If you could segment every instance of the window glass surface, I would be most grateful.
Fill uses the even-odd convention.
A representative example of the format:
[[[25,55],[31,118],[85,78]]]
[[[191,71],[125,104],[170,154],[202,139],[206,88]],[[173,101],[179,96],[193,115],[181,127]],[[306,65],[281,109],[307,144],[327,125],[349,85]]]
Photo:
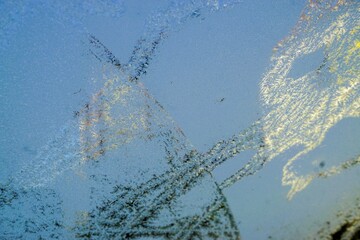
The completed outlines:
[[[360,3],[355,0],[279,0],[271,1],[251,0],[152,0],[86,1],[6,0],[0,3],[0,239],[353,239],[360,239]]]

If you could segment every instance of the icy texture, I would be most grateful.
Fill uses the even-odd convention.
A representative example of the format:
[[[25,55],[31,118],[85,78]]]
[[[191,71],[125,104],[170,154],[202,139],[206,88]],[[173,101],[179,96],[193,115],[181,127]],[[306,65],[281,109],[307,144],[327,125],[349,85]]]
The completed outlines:
[[[359,3],[355,1],[319,1],[315,3],[311,2],[304,10],[299,21],[293,30],[291,35],[286,38],[275,47],[270,69],[262,78],[260,93],[265,112],[260,121],[264,147],[258,148],[258,152],[251,161],[235,174],[227,179],[221,186],[225,187],[233,184],[244,176],[255,173],[266,163],[292,147],[304,145],[304,149],[288,160],[283,169],[283,175],[282,184],[292,186],[287,197],[292,198],[295,193],[303,190],[315,177],[328,177],[356,165],[360,162],[360,155],[356,156],[320,172],[310,173],[304,176],[299,176],[293,168],[294,161],[319,146],[324,139],[328,130],[342,119],[348,117],[360,117],[360,96],[359,92],[360,56],[359,28],[360,22]],[[325,58],[322,63],[315,69],[295,79],[289,76],[295,60],[323,49]]]
[[[306,187],[315,177],[328,177],[359,164],[359,156],[327,168],[321,172],[300,175],[293,169],[295,160],[317,147],[323,140],[327,131],[343,118],[360,116],[359,80],[360,72],[359,3],[355,1],[310,1],[290,36],[281,41],[275,49],[269,70],[261,81],[260,92],[265,114],[249,127],[227,139],[218,141],[206,152],[200,153],[193,147],[180,128],[158,101],[149,93],[140,79],[146,74],[159,46],[175,30],[181,30],[180,25],[188,21],[234,5],[239,1],[175,1],[167,10],[156,13],[150,18],[144,34],[138,41],[128,62],[121,62],[101,41],[101,36],[87,35],[86,44],[90,54],[102,68],[102,79],[96,79],[103,84],[79,110],[75,111],[72,119],[44,146],[39,150],[35,158],[24,163],[22,168],[6,183],[0,185],[0,238],[40,239],[63,238],[108,239],[124,239],[145,237],[167,239],[240,239],[240,233],[222,191],[247,176],[255,174],[268,162],[292,147],[302,145],[304,149],[288,160],[283,169],[282,185],[290,185],[289,199]],[[14,32],[21,27],[21,19],[45,10],[57,14],[58,21],[68,21],[83,32],[82,19],[84,15],[109,14],[115,18],[123,13],[123,2],[96,2],[68,5],[58,2],[51,4],[45,1],[34,5],[28,2],[17,2],[15,7],[9,2],[1,3],[2,21],[0,46],[6,47]],[[219,184],[215,181],[210,173],[219,165],[246,150],[253,150],[257,153],[235,173]],[[291,77],[290,73],[297,59],[317,51],[324,51],[324,59],[319,67],[299,77]],[[66,208],[66,202],[73,204],[71,208]]]
[[[121,238],[148,236],[176,239],[205,238],[239,239],[239,233],[233,219],[225,198],[209,173],[206,163],[210,161],[210,157],[200,158],[180,129],[162,107],[147,91],[138,80],[144,74],[159,43],[169,34],[169,30],[176,28],[181,23],[198,16],[198,11],[216,11],[227,5],[216,2],[198,1],[191,1],[173,5],[170,10],[151,18],[152,23],[145,34],[138,42],[128,63],[122,64],[96,37],[89,35],[89,52],[104,65],[103,74],[104,86],[78,111],[74,112],[74,119],[69,121],[54,138],[39,151],[36,158],[26,163],[1,193],[2,198],[6,204],[1,209],[4,217],[1,221],[2,237],[33,238],[61,238],[65,237],[94,238]],[[43,223],[38,215],[48,213],[38,212],[37,202],[45,205],[50,195],[54,195],[57,190],[64,199],[75,201],[83,201],[85,205],[72,211],[61,212],[61,201],[54,206],[48,203],[46,210],[56,214],[56,220]],[[67,183],[61,181],[74,174],[73,178],[80,178],[77,185],[89,191],[85,196],[70,196],[74,193],[66,189]],[[32,225],[32,230],[28,231],[27,222],[21,221],[27,205],[23,206],[15,200],[30,198],[29,206],[33,213],[26,214]],[[51,194],[44,191],[48,186],[55,189]],[[15,222],[22,227],[14,227],[11,222]],[[37,200],[31,200],[32,195],[38,196]],[[13,219],[7,219],[7,215],[12,215]]]
[[[264,130],[270,158],[296,145],[304,145],[304,150],[300,152],[285,165],[283,171],[283,184],[292,186],[288,195],[290,199],[295,193],[304,189],[315,177],[327,177],[338,173],[360,162],[360,156],[355,156],[347,161],[331,167],[321,173],[310,173],[305,176],[298,176],[293,168],[294,162],[298,158],[319,146],[324,139],[327,131],[342,119],[348,117],[360,117],[360,44],[359,39],[360,31],[360,6],[358,1],[321,1],[309,4],[302,14],[300,20],[290,36],[280,42],[272,59],[273,64],[270,71],[266,74],[261,84],[261,93],[263,102],[268,112],[263,121]],[[295,60],[316,51],[324,51],[324,59],[321,65],[306,74],[295,79],[288,76]]]

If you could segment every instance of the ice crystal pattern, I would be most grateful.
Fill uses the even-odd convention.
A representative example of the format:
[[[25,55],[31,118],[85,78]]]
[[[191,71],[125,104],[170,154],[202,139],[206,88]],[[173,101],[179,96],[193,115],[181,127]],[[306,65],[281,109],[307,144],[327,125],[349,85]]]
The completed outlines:
[[[269,71],[265,73],[260,86],[260,96],[266,113],[248,128],[224,140],[220,140],[204,153],[198,152],[176,123],[157,100],[147,91],[140,78],[149,71],[149,66],[162,42],[184,22],[233,5],[238,1],[187,1],[176,3],[166,11],[158,13],[150,18],[147,31],[138,41],[128,62],[122,63],[101,41],[99,36],[88,35],[89,53],[103,65],[104,84],[59,132],[57,136],[41,149],[36,158],[5,184],[0,185],[0,238],[41,238],[125,239],[147,237],[166,239],[240,239],[240,234],[222,190],[249,175],[253,175],[267,163],[291,147],[301,145],[306,147],[286,163],[283,169],[282,183],[291,187],[288,198],[302,190],[316,177],[328,177],[359,164],[359,155],[321,172],[299,177],[293,169],[294,162],[300,157],[318,146],[328,130],[343,118],[360,116],[359,80],[360,72],[359,12],[360,6],[357,1],[334,1],[309,1],[292,33],[278,44],[274,51]],[[89,189],[89,198],[87,210],[77,212],[67,224],[62,206],[61,195],[56,192],[53,182],[70,172],[83,176],[86,180],[83,187]],[[225,161],[248,149],[255,150],[256,154],[233,175],[218,184],[210,173]],[[326,58],[318,68],[297,78],[288,76],[295,60],[323,48]],[[129,163],[124,167],[124,159]]]

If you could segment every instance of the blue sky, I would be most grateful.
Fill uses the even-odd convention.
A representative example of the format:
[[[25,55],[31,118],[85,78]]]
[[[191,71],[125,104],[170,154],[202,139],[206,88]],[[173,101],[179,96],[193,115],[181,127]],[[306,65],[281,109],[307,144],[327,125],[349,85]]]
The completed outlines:
[[[25,162],[36,157],[42,147],[57,134],[64,125],[72,124],[74,112],[80,109],[101,86],[102,66],[89,54],[86,41],[88,32],[95,36],[122,62],[127,62],[138,39],[149,29],[148,16],[169,6],[168,1],[145,1],[135,0],[113,5],[109,2],[92,6],[71,4],[69,9],[55,15],[56,9],[46,10],[46,4],[41,5],[23,4],[25,9],[39,9],[33,12],[23,13],[19,10],[14,11],[17,18],[8,24],[16,29],[2,32],[9,41],[7,48],[0,48],[0,83],[1,113],[0,124],[2,135],[0,139],[0,156],[3,166],[0,170],[0,180],[7,179]],[[259,1],[244,1],[232,7],[216,12],[204,13],[169,32],[169,37],[161,44],[152,61],[147,74],[139,80],[162,105],[180,127],[194,147],[201,152],[206,151],[215,143],[245,129],[262,116],[263,112],[259,99],[259,85],[264,73],[268,70],[274,46],[289,33],[298,20],[305,3],[293,0]],[[297,150],[291,149],[276,158],[256,175],[247,178],[224,191],[244,239],[265,239],[269,236],[285,237],[289,234],[313,231],[334,212],[328,210],[340,204],[351,205],[354,197],[351,193],[360,190],[357,183],[360,169],[353,169],[346,173],[328,180],[318,180],[289,202],[286,198],[288,189],[281,185],[281,170],[286,161]],[[340,158],[348,158],[357,154],[359,145],[355,143],[359,136],[360,128],[359,119],[347,119],[334,127],[318,150],[310,153],[304,161],[304,168],[316,168],[309,159],[326,159],[330,162]],[[221,180],[228,176],[254,153],[249,151],[214,171],[214,179]],[[95,14],[115,6],[119,8],[104,14]],[[316,65],[322,56],[309,59]]]

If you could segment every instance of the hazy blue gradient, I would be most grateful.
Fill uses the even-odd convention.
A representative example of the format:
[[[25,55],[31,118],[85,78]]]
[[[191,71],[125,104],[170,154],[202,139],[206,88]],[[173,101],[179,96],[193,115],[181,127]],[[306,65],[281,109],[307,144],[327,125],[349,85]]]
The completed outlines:
[[[152,0],[94,1],[83,3],[79,1],[56,1],[52,4],[46,1],[2,1],[0,5],[0,68],[0,183],[5,184],[9,179],[29,176],[20,169],[31,169],[32,161],[42,162],[37,156],[61,134],[65,146],[78,139],[76,112],[81,110],[103,86],[107,79],[105,75],[115,71],[94,57],[89,50],[89,35],[95,36],[122,63],[127,64],[141,36],[156,36],[162,13],[177,6],[181,1]],[[265,111],[260,102],[260,82],[269,69],[274,47],[289,35],[299,19],[307,1],[283,0],[270,1],[254,0],[237,1],[219,1],[219,4],[234,3],[234,5],[215,10],[204,7],[199,16],[169,23],[165,39],[160,43],[153,56],[146,73],[139,78],[142,87],[158,101],[165,110],[157,115],[161,126],[167,116],[173,120],[169,126],[177,126],[184,134],[184,148],[179,153],[195,149],[199,153],[205,152],[218,142],[242,131],[262,117]],[[281,185],[283,165],[300,150],[303,146],[296,146],[279,154],[255,174],[244,178],[222,191],[226,198],[242,239],[310,239],[331,220],[334,229],[343,219],[336,219],[336,213],[351,211],[359,201],[360,185],[360,168],[356,166],[332,177],[316,179],[289,201],[287,196],[290,187]],[[114,183],[135,186],[150,179],[154,174],[159,175],[169,169],[163,153],[159,151],[160,141],[144,142],[137,140],[103,157],[98,166],[75,163],[59,165],[49,181],[38,189],[46,195],[53,190],[60,200],[61,214],[68,229],[75,225],[81,213],[89,211],[109,196]],[[360,118],[345,118],[330,129],[321,145],[296,161],[296,173],[320,172],[325,167],[336,165],[360,154]],[[185,216],[194,209],[200,209],[200,203],[208,204],[218,192],[217,185],[241,168],[256,152],[250,149],[223,164],[211,173],[206,173],[203,181],[198,186],[200,194],[192,193],[176,206],[177,211]],[[298,59],[288,76],[296,78],[316,69],[325,58],[322,52]],[[29,187],[23,199],[30,198],[22,213],[26,217],[32,201],[36,203]],[[0,215],[10,217],[13,213],[9,210],[1,212],[1,207],[6,201],[0,197]],[[178,207],[196,200],[200,201],[187,209]],[[110,183],[100,180],[102,174],[110,176]],[[74,238],[72,231],[66,232],[61,237]],[[62,131],[76,133],[66,138]],[[0,228],[0,240],[6,231]],[[23,183],[15,182],[15,186],[21,188]],[[45,200],[55,204],[58,199]],[[115,161],[120,155],[123,162]],[[54,155],[63,153],[54,151]]]

